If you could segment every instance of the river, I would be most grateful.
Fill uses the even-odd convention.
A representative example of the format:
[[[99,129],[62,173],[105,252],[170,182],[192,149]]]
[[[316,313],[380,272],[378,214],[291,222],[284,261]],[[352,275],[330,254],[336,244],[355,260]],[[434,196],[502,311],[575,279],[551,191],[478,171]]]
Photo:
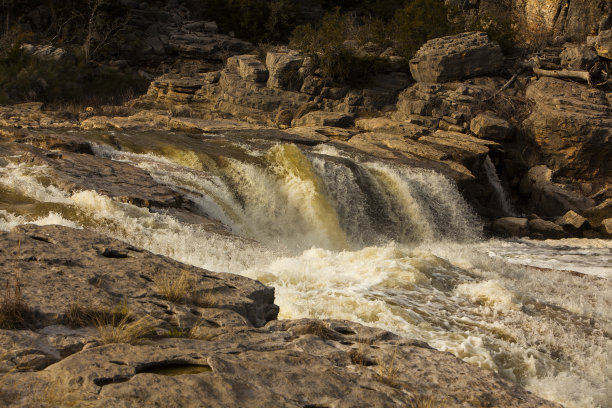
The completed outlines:
[[[519,383],[536,394],[569,407],[607,407],[612,399],[612,240],[573,239],[550,241],[484,239],[480,222],[467,205],[453,182],[434,172],[361,158],[328,144],[300,150],[295,144],[207,135],[115,133],[81,133],[93,142],[96,155],[127,162],[148,171],[157,181],[183,191],[194,205],[194,210],[226,225],[227,234],[180,220],[167,211],[153,211],[113,200],[92,190],[69,194],[53,186],[48,167],[10,164],[0,168],[0,229],[7,230],[20,223],[57,224],[94,230],[169,257],[210,270],[231,272],[251,277],[276,288],[276,302],[280,307],[280,319],[305,317],[347,319],[426,341],[432,346]]]

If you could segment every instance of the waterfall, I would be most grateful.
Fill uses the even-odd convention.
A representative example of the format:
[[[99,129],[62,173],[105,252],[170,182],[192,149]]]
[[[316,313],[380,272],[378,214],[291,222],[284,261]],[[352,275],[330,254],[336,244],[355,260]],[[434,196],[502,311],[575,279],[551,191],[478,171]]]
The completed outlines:
[[[489,183],[493,189],[497,200],[504,215],[512,216],[517,215],[513,208],[509,200],[498,176],[495,167],[492,162],[489,156],[487,155],[483,165],[485,170],[486,175]]]

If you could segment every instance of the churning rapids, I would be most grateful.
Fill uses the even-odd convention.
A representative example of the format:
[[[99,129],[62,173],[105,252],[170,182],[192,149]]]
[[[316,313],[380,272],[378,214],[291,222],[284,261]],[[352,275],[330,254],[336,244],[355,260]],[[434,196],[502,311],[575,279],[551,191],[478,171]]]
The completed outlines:
[[[53,187],[45,166],[9,165],[0,169],[0,229],[7,230],[20,223],[57,224],[91,229],[186,263],[216,271],[227,271],[257,279],[276,288],[276,302],[281,308],[280,318],[306,317],[348,319],[428,342],[431,346],[520,383],[538,395],[570,407],[606,407],[612,400],[612,242],[603,240],[521,241],[484,240],[480,233],[481,226],[451,181],[432,171],[399,167],[393,164],[369,161],[328,145],[301,149],[292,144],[217,136],[172,134],[85,133],[95,144],[95,154],[130,163],[146,170],[158,181],[188,193],[195,211],[221,222],[227,230],[187,222],[169,212],[156,212],[115,201],[91,190],[68,194]]]

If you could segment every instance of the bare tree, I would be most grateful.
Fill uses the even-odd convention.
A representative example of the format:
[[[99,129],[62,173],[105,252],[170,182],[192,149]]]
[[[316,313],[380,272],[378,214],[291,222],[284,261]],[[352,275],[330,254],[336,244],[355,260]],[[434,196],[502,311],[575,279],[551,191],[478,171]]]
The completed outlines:
[[[116,18],[110,19],[104,12],[104,6],[108,6],[112,5],[112,0],[88,0],[90,6],[89,11],[89,15],[87,21],[87,29],[84,41],[82,46],[82,50],[85,62],[89,62],[93,56],[103,47],[109,44],[110,39],[128,24],[129,14]]]

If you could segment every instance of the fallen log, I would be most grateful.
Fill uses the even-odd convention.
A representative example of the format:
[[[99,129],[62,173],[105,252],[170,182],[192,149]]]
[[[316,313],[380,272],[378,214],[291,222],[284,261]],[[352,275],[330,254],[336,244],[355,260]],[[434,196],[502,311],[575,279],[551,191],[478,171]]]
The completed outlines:
[[[584,81],[591,84],[591,77],[590,73],[586,71],[572,70],[562,69],[564,70],[547,70],[533,67],[533,72],[540,77],[544,76],[565,79],[570,79]]]

